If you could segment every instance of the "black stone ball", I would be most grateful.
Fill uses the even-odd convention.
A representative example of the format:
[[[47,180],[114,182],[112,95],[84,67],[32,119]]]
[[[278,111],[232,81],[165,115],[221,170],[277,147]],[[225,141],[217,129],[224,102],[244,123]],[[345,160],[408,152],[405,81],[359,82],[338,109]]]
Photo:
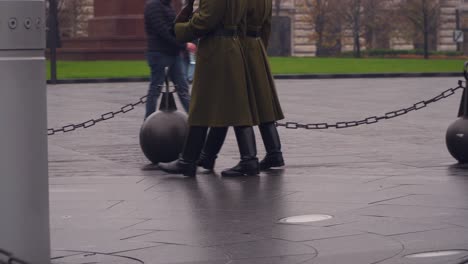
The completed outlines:
[[[446,134],[446,144],[451,155],[462,164],[468,163],[468,117],[464,117],[466,118],[461,118],[456,121],[451,125],[449,127]]]
[[[140,132],[140,145],[142,150],[145,155],[152,163],[156,164],[160,162],[170,162],[176,160],[181,152],[182,151],[185,139],[188,129],[187,118],[187,114],[177,111],[158,111],[149,116],[142,125]]]

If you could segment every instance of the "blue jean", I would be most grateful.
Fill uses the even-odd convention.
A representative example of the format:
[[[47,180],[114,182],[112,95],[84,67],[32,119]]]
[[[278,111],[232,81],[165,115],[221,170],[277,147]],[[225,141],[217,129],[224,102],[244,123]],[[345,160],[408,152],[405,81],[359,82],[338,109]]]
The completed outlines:
[[[184,74],[183,65],[183,59],[179,56],[174,56],[168,55],[158,52],[147,52],[147,61],[151,71],[151,78],[148,92],[148,96],[146,106],[145,120],[150,115],[156,111],[156,105],[162,89],[165,79],[165,68],[169,66],[169,77],[176,86],[176,91],[184,109],[187,113],[189,110],[190,97],[189,90],[189,86]]]
[[[188,83],[192,83],[193,82],[193,78],[195,69],[195,64],[193,63],[184,61],[183,67],[183,71],[185,75],[188,82]]]
[[[195,63],[190,63],[188,64],[187,77],[189,83],[193,82],[193,78],[195,69]]]
[[[195,71],[196,59],[196,55],[192,53],[189,53],[189,61],[187,67],[187,78],[190,83],[193,81],[194,71]]]

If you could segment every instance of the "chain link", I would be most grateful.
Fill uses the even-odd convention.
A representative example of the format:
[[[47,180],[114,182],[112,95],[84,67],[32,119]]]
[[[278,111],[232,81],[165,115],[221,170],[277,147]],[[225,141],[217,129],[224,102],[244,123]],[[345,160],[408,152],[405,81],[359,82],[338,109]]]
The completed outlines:
[[[303,124],[296,122],[276,123],[276,127],[284,127],[287,129],[323,130],[332,128],[339,129],[355,127],[363,125],[369,125],[377,123],[382,120],[389,120],[427,107],[429,104],[434,103],[451,96],[454,95],[457,90],[462,89],[466,89],[463,85],[463,81],[460,80],[457,87],[448,89],[435,97],[428,100],[418,102],[407,108],[400,109],[395,111],[388,112],[381,116],[373,116],[357,121],[352,121],[338,122],[334,124],[324,123],[319,123]],[[147,96],[143,96],[135,103],[126,105],[120,108],[120,110],[113,112],[103,113],[100,118],[90,120],[80,123],[67,125],[57,129],[48,129],[48,135],[50,136],[61,132],[66,133],[74,131],[80,128],[88,128],[93,126],[100,122],[115,118],[117,115],[126,113],[134,110],[136,106],[147,103]]]
[[[4,250],[0,249],[0,264],[28,264],[28,263],[13,256],[13,254]]]
[[[287,129],[297,129],[318,130],[322,130],[332,128],[340,129],[347,128],[355,127],[363,125],[369,125],[377,123],[382,120],[387,120],[395,118],[409,113],[415,111],[425,108],[430,104],[441,100],[454,95],[457,90],[462,89],[467,89],[463,85],[463,81],[460,80],[457,87],[448,89],[435,97],[428,100],[423,101],[416,103],[410,107],[401,109],[394,111],[388,112],[381,116],[374,116],[368,117],[364,119],[356,121],[352,121],[338,122],[334,124],[322,123],[303,124],[295,122],[289,122],[283,123],[277,122],[276,125],[278,127],[283,127]]]
[[[140,105],[145,104],[147,100],[147,96],[143,96],[137,102],[130,104],[128,104],[120,108],[118,111],[105,113],[100,116],[99,118],[95,119],[91,119],[82,123],[66,125],[61,128],[55,129],[48,129],[48,135],[51,136],[56,134],[60,132],[66,133],[74,131],[77,129],[82,128],[88,128],[93,126],[99,123],[100,122],[108,120],[116,117],[117,115],[127,113],[135,109],[136,106]]]

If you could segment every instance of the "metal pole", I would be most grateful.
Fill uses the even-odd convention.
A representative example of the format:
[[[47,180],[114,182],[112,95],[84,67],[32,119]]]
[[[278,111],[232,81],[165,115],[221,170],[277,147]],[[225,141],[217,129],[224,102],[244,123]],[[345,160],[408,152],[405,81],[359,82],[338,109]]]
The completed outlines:
[[[456,9],[456,30],[460,30],[460,10],[458,9]],[[457,46],[457,51],[461,51],[461,45],[458,41],[456,44]]]
[[[0,118],[1,122],[0,129],[0,248],[12,253],[15,257],[34,264],[50,264],[49,206],[48,195],[48,184],[46,104],[45,17],[45,0],[0,0]]]
[[[460,104],[458,115],[458,117],[462,117],[464,118],[468,117],[468,97],[467,88],[465,88],[463,92],[462,97]],[[464,63],[464,76],[466,81],[465,83],[465,87],[467,87],[468,83],[468,61]]]
[[[57,54],[57,49],[58,23],[57,4],[56,0],[49,0],[49,26],[48,24],[49,30],[49,34],[50,64],[50,84],[57,84],[57,59],[56,52]]]

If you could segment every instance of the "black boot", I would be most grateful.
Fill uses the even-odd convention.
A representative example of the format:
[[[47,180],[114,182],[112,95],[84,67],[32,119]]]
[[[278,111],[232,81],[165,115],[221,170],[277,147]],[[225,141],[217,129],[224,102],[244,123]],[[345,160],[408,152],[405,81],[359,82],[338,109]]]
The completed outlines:
[[[267,170],[271,168],[277,167],[281,167],[285,165],[281,149],[281,143],[277,129],[275,124],[273,122],[269,123],[262,123],[259,127],[261,134],[265,147],[267,153],[264,159],[260,163],[260,170]]]
[[[209,171],[213,171],[218,153],[219,153],[224,142],[228,131],[228,127],[214,127],[210,129],[205,144],[199,159],[197,165]]]
[[[241,157],[241,161],[235,167],[223,171],[221,176],[233,177],[237,176],[256,175],[259,173],[259,165],[257,155],[256,145],[254,132],[252,127],[234,127],[236,136]]]
[[[190,128],[185,142],[183,151],[180,158],[178,160],[168,163],[159,163],[159,167],[164,171],[168,173],[175,174],[182,174],[185,176],[193,177],[196,176],[196,171],[197,167],[196,162],[198,159],[206,137],[207,131],[207,127],[202,127],[192,126]]]

